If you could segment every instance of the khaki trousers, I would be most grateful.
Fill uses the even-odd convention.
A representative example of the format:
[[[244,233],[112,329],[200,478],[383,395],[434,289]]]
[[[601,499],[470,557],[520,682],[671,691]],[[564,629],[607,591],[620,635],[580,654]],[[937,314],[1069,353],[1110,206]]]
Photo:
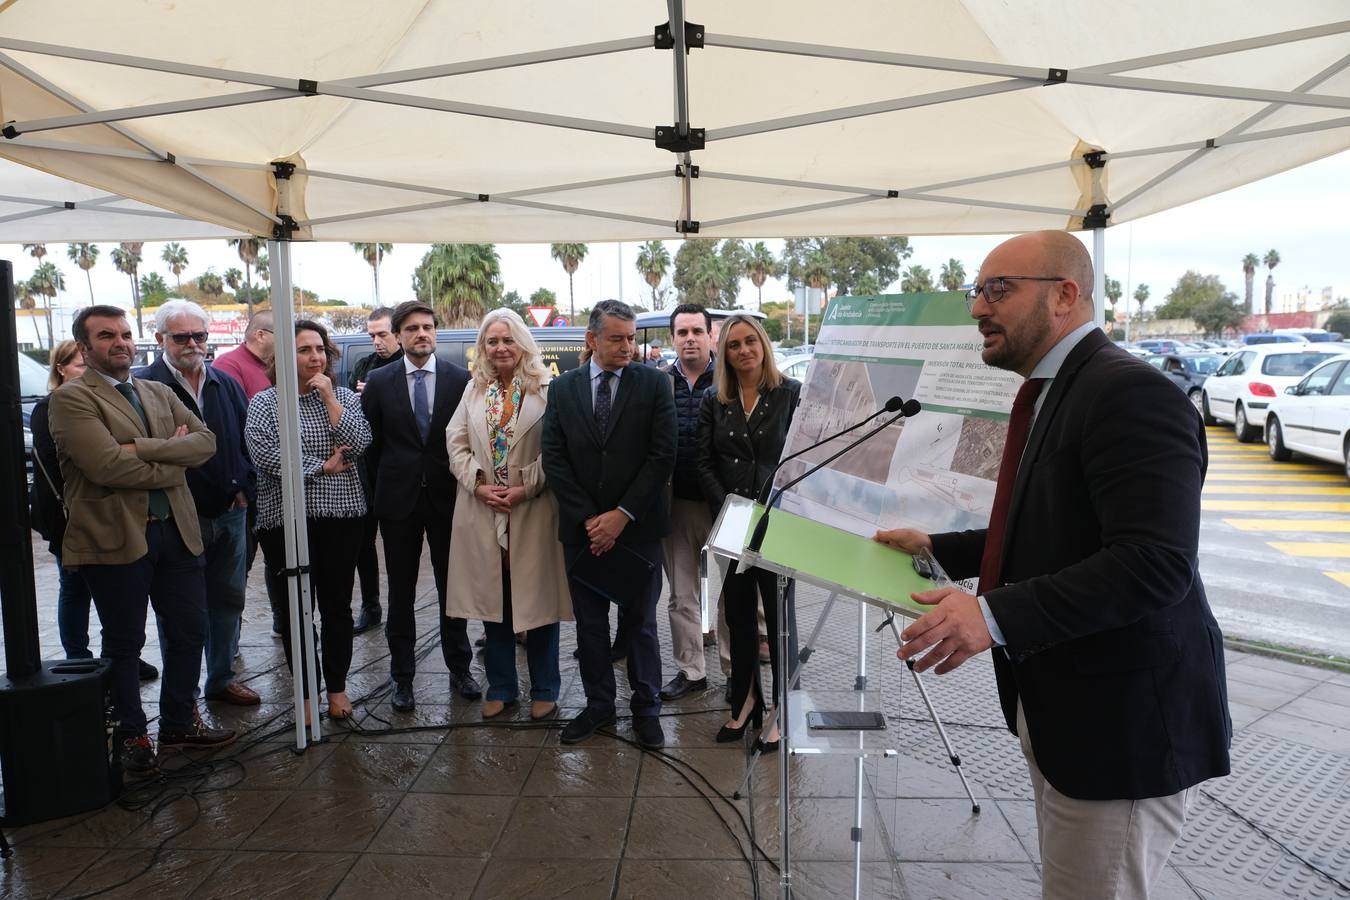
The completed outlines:
[[[1147,900],[1150,886],[1160,875],[1177,840],[1198,786],[1164,797],[1135,800],[1088,801],[1067,797],[1048,783],[1035,762],[1020,702],[1017,711],[1018,732],[1034,791],[1039,844],[1042,863],[1042,900]]]
[[[712,525],[711,515],[706,502],[673,498],[671,512],[671,532],[663,541],[666,575],[671,586],[668,607],[673,656],[676,668],[693,682],[706,677],[700,596],[699,569],[701,551]],[[719,651],[730,643],[722,640],[721,635],[726,626],[724,612],[719,621]],[[726,668],[730,669],[728,652]]]

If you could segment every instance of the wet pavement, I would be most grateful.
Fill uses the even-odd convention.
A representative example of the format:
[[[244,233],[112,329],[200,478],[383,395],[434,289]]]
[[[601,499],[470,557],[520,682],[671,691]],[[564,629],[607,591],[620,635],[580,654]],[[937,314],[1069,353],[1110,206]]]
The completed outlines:
[[[289,679],[255,568],[238,669],[265,702],[251,710],[211,704],[207,717],[245,731],[238,744],[214,754],[167,752],[163,778],[130,786],[120,802],[100,811],[8,831],[16,855],[0,864],[0,897],[159,897],[639,898],[741,898],[778,891],[777,759],[760,760],[745,798],[732,801],[747,762],[745,747],[712,741],[725,716],[715,649],[709,649],[710,691],[666,706],[666,752],[639,751],[626,721],[578,746],[560,746],[557,722],[529,723],[527,706],[490,723],[480,722],[477,705],[450,694],[434,635],[429,567],[423,562],[415,713],[393,713],[386,684],[387,652],[381,630],[358,637],[349,691],[358,708],[354,726],[325,722],[325,742],[295,754]],[[864,765],[860,895],[881,898],[1034,898],[1040,896],[1035,821],[1027,775],[1015,739],[1003,729],[987,658],[925,681],[982,807],[975,815],[909,676],[894,659],[894,641],[873,610],[867,633],[870,684],[889,729],[869,740],[896,753]],[[1235,727],[1233,776],[1206,784],[1155,895],[1162,899],[1350,897],[1350,674],[1230,651],[1229,684]],[[797,897],[852,896],[855,765],[843,756],[793,757],[792,843]],[[857,607],[837,603],[803,676],[803,687],[816,698],[853,687]],[[43,545],[35,545],[43,654],[57,657],[53,567]],[[563,627],[563,714],[584,704],[569,625]],[[798,593],[803,637],[825,604],[820,591]],[[149,715],[156,713],[157,683],[142,691]],[[663,604],[660,614],[663,646],[669,647]],[[159,662],[153,642],[145,657]]]

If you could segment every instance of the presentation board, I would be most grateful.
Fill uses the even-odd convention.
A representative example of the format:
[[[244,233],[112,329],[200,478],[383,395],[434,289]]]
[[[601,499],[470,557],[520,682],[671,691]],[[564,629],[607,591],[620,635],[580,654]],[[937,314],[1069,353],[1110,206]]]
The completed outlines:
[[[987,526],[1012,400],[1022,379],[1016,374],[988,367],[980,357],[983,340],[960,292],[834,298],[825,313],[784,452],[786,456],[871,415],[894,396],[918,399],[924,408],[916,417],[901,420],[784,494],[782,508],[798,515],[867,537],[879,528],[912,527],[933,533]],[[788,462],[775,481],[781,486],[865,432],[870,425]]]

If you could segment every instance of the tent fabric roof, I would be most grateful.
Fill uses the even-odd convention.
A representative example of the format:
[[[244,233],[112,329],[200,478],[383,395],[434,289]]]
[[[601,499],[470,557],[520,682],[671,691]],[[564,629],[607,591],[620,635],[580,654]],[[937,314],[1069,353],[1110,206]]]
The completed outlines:
[[[1091,207],[1115,225],[1243,184],[1350,148],[1350,29],[1343,0],[1215,0],[1086,5],[1075,1],[933,0],[919,5],[870,0],[847,4],[626,0],[490,4],[453,0],[291,0],[271,6],[264,22],[229,4],[167,4],[153,0],[18,0],[0,6],[0,156],[236,232],[271,235],[283,211],[295,219],[297,239],[412,241],[625,241],[682,236],[681,221],[705,237],[983,233],[1082,227]],[[684,130],[696,140],[686,152],[657,145]],[[654,30],[671,21],[672,49],[655,47]],[[279,190],[272,164],[279,160],[297,167]],[[1106,151],[1097,169],[1083,159],[1094,150]]]

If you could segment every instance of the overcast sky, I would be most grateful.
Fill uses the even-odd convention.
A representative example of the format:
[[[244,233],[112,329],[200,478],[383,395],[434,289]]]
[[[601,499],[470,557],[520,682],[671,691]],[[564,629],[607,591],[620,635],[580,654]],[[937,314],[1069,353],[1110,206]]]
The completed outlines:
[[[1151,285],[1150,307],[1158,304],[1187,268],[1218,276],[1240,297],[1244,289],[1240,260],[1248,251],[1261,256],[1275,248],[1283,259],[1275,271],[1277,300],[1307,287],[1316,295],[1329,286],[1337,297],[1350,296],[1350,153],[1344,153],[1231,191],[1106,231],[1107,275],[1120,280],[1128,298],[1139,283]],[[346,244],[297,243],[294,247],[295,281],[325,299],[334,298],[368,306],[373,294],[370,267]],[[651,306],[651,291],[635,270],[637,244],[594,244],[574,277],[578,308],[621,293],[624,299]],[[527,297],[540,286],[555,290],[565,311],[569,282],[560,265],[550,258],[547,244],[498,245],[505,288]],[[972,278],[982,257],[1005,236],[913,238],[911,264],[922,264],[936,273],[949,257],[961,260]],[[411,297],[411,275],[428,245],[398,244],[381,268],[382,295],[387,305]],[[98,263],[91,272],[95,299],[130,306],[128,279],[113,268],[109,255],[115,244],[102,244]],[[191,258],[183,279],[194,278],[209,267],[220,273],[243,264],[223,241],[184,242]],[[85,273],[66,258],[64,245],[50,245],[49,255],[64,272],[68,290],[60,302],[75,309],[90,302]],[[0,243],[0,257],[14,261],[17,278],[28,278],[36,264],[18,245]],[[160,260],[161,243],[145,246],[143,270],[160,271],[171,285],[174,277]],[[785,285],[772,282],[764,286],[764,301],[785,299]],[[754,306],[756,291],[747,279],[741,294],[742,305]],[[1263,296],[1265,268],[1257,276],[1256,297]],[[665,241],[673,257],[681,242]],[[770,245],[778,253],[783,242],[773,241]]]

